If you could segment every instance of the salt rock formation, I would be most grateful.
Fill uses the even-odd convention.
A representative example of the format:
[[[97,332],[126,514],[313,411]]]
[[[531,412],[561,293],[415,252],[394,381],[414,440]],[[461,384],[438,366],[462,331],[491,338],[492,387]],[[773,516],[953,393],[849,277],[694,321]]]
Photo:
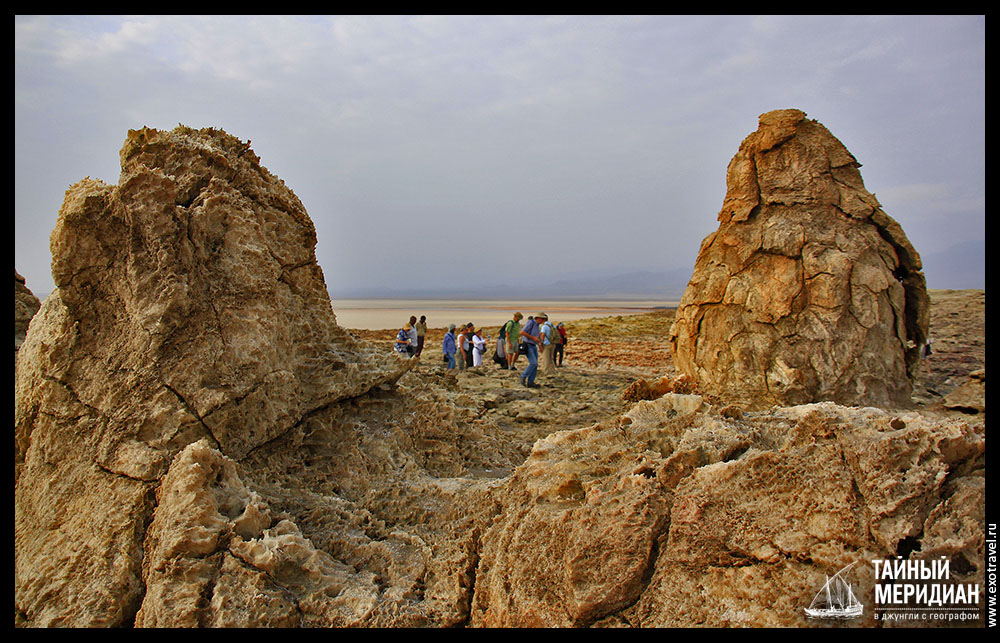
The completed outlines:
[[[29,624],[90,626],[128,624],[143,599],[144,546],[145,533],[157,505],[156,490],[177,454],[189,444],[206,440],[223,455],[238,461],[282,436],[325,407],[399,380],[412,362],[363,347],[338,326],[314,252],[315,229],[296,195],[263,167],[247,145],[219,130],[179,127],[168,133],[147,129],[130,132],[121,153],[122,173],[117,187],[87,178],[68,189],[51,242],[55,291],[44,301],[21,347],[15,381],[15,610]]]
[[[827,129],[798,110],[788,109],[761,114],[758,129],[744,140],[727,170],[727,193],[719,216],[720,226],[702,242],[691,279],[681,301],[671,331],[674,366],[697,380],[704,393],[738,399],[749,404],[797,404],[827,400],[852,405],[904,407],[908,402],[929,320],[929,304],[920,258],[897,223],[883,212],[877,199],[865,189],[856,159]]]
[[[971,372],[965,382],[945,396],[942,405],[948,409],[958,410],[972,414],[979,413],[985,413],[985,368]]]
[[[671,392],[686,394],[695,392],[694,384],[689,376],[683,375],[676,377],[664,376],[653,382],[640,378],[627,387],[622,395],[622,400],[626,402],[636,402],[642,400],[652,400]]]
[[[15,360],[19,348],[24,340],[27,330],[30,321],[42,305],[35,295],[27,288],[25,278],[18,273],[15,268],[14,316],[15,348]]]
[[[863,619],[850,623],[873,626],[874,560],[903,558],[952,561],[952,581],[984,584],[985,440],[983,424],[928,419],[914,412],[898,415],[872,408],[846,408],[829,402],[741,414],[719,414],[699,396],[670,393],[659,399],[639,402],[617,421],[558,433],[538,441],[528,459],[506,483],[491,492],[498,509],[483,534],[470,623],[488,627],[625,626],[642,627],[807,626],[804,611],[828,575],[854,562],[856,594],[867,607]]]
[[[460,398],[407,374],[396,391],[379,391],[320,410],[285,434],[237,463],[203,441],[190,445],[178,454],[163,480],[145,541],[143,580],[147,592],[135,620],[137,627],[209,626],[405,627],[462,625],[467,620],[474,582],[479,515],[476,499],[498,481],[476,476],[476,471],[497,467],[511,468],[520,454],[511,452],[486,425],[478,424]]]

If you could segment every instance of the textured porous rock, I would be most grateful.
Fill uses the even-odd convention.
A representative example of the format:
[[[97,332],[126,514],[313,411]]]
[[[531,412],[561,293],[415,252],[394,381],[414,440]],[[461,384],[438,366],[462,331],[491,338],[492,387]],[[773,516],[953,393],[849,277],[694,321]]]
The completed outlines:
[[[147,535],[144,574],[147,595],[134,623],[139,627],[227,627],[358,626],[373,610],[380,594],[375,573],[359,571],[314,546],[293,522],[272,516],[269,506],[240,480],[235,463],[203,441],[190,445],[176,457],[158,492],[158,503]]]
[[[944,407],[969,413],[985,413],[985,368],[970,373],[966,381],[946,396],[942,403]]]
[[[24,340],[29,323],[40,307],[41,303],[26,285],[25,278],[15,270],[14,315],[15,349],[15,360],[19,348]]]
[[[636,402],[642,400],[652,400],[671,392],[685,394],[693,393],[696,389],[695,383],[689,376],[683,375],[676,377],[664,376],[652,382],[642,379],[637,380],[627,387],[622,395],[622,400],[626,402]]]
[[[219,130],[179,127],[169,133],[148,129],[130,131],[121,153],[122,173],[117,187],[87,178],[68,189],[51,242],[55,290],[45,301],[30,326],[15,367],[15,612],[20,622],[32,625],[94,626],[130,624],[144,596],[142,576],[144,539],[156,505],[155,492],[176,455],[189,444],[206,440],[224,456],[238,460],[282,436],[322,409],[399,380],[413,362],[363,347],[338,326],[314,252],[316,232],[299,199],[263,167],[249,146]],[[153,555],[163,548],[145,543]]]
[[[727,192],[719,217],[720,227],[702,242],[691,279],[680,303],[671,332],[674,366],[696,379],[704,393],[759,405],[836,401],[841,404],[907,407],[928,326],[929,304],[920,258],[897,223],[883,212],[877,199],[865,189],[856,159],[825,127],[793,108],[760,115],[759,129],[744,140],[727,170]]]
[[[898,415],[872,408],[854,409],[827,402],[759,412],[720,415],[699,396],[671,394],[637,404],[616,423],[558,433],[538,442],[529,458],[506,483],[492,492],[499,509],[483,535],[471,624],[483,626],[807,626],[805,611],[827,575],[855,562],[851,578],[866,609],[864,618],[851,624],[873,625],[874,579],[872,560],[905,557],[952,560],[953,581],[984,582],[985,427],[961,421],[930,419],[914,412]]]

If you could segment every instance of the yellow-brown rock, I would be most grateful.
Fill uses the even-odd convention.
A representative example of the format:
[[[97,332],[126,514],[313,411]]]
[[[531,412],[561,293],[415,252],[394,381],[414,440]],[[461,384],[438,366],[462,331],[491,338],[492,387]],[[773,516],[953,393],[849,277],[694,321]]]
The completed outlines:
[[[929,303],[919,257],[896,222],[883,212],[876,198],[865,189],[855,157],[824,127],[797,109],[761,114],[759,128],[745,139],[727,169],[727,193],[719,215],[720,227],[703,241],[692,276],[676,314],[670,335],[675,368],[696,379],[703,392],[752,405],[797,404],[828,400],[844,404],[907,407],[929,318]]]
[[[643,627],[810,626],[804,611],[826,577],[853,563],[856,593],[867,606],[863,617],[850,625],[875,625],[873,560],[904,558],[953,560],[952,580],[983,585],[985,428],[958,420],[942,421],[911,413],[902,416],[871,408],[858,409],[824,403],[737,414],[717,413],[698,396],[673,394],[637,404],[617,424],[556,433],[537,443],[527,462],[493,493],[500,510],[484,534],[471,623],[480,626],[622,626]]]
[[[985,388],[985,369],[980,369],[969,374],[968,379],[944,398],[943,405],[948,408],[959,410],[972,414],[979,413],[985,413],[985,399],[986,395]]]
[[[26,285],[25,278],[15,270],[14,312],[15,350],[15,360],[19,349],[24,340],[30,321],[40,308],[40,302]]]
[[[155,490],[177,452],[194,441],[207,440],[227,457],[239,459],[285,433],[321,408],[397,380],[412,364],[362,347],[338,326],[314,252],[316,231],[296,195],[262,166],[247,145],[219,130],[179,128],[167,133],[148,129],[130,132],[122,151],[122,175],[116,187],[87,178],[69,189],[51,240],[55,289],[35,317],[19,353],[15,381],[15,593],[18,613],[31,625],[122,625],[134,614],[144,593],[141,576],[143,538],[152,517]]]

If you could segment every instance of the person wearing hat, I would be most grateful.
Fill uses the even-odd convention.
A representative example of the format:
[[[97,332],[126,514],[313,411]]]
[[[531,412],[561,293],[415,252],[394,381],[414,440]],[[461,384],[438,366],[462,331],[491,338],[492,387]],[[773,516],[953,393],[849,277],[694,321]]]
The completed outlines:
[[[529,363],[520,377],[522,385],[531,388],[535,388],[538,386],[534,381],[536,377],[538,369],[538,348],[541,341],[539,334],[541,324],[548,320],[546,313],[538,313],[528,321],[519,333],[522,340],[526,347],[526,356]]]
[[[477,367],[482,366],[482,360],[483,356],[486,351],[486,341],[483,337],[482,328],[480,328],[475,330],[471,338],[473,349],[472,348],[473,361],[472,366]]]
[[[409,333],[411,328],[409,323],[406,323],[397,334],[394,346],[395,350],[402,355],[411,356],[410,337]]]
[[[524,316],[519,312],[515,312],[512,320],[507,321],[500,331],[498,343],[498,351],[503,351],[502,355],[505,359],[509,370],[516,370],[515,363],[519,354],[518,349],[520,341],[520,332],[521,326],[520,321]]]
[[[445,335],[442,344],[442,348],[447,365],[446,368],[450,370],[455,368],[456,364],[455,355],[456,351],[455,324],[450,324],[448,330]]]
[[[555,365],[553,359],[558,333],[555,326],[545,316],[545,320],[541,325],[539,333],[541,348],[542,352],[540,361],[541,363],[541,372],[546,375],[552,375],[555,371]]]

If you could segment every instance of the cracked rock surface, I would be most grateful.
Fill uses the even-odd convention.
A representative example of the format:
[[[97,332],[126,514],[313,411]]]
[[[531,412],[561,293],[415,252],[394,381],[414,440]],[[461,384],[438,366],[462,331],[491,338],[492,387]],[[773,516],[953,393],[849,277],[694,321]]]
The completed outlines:
[[[920,258],[897,223],[883,212],[877,199],[865,189],[856,159],[827,129],[798,110],[788,109],[761,114],[758,130],[745,138],[727,170],[727,193],[719,215],[720,227],[703,241],[691,279],[680,304],[670,336],[676,369],[696,379],[706,393],[728,396],[743,403],[760,406],[825,401],[886,407],[907,407],[928,326],[929,304]]]
[[[263,167],[248,146],[219,130],[180,127],[168,133],[149,129],[130,131],[121,153],[122,176],[115,187],[87,178],[68,189],[51,242],[55,288],[32,321],[31,330],[20,348],[15,383],[15,593],[24,618],[42,625],[117,625],[132,616],[143,593],[139,578],[144,534],[152,515],[153,493],[178,452],[192,442],[206,440],[226,456],[239,459],[289,431],[315,411],[398,379],[411,365],[363,347],[338,327],[315,255],[315,228],[295,194]]]
[[[670,393],[653,401],[640,401],[615,421],[551,435],[537,442],[529,458],[504,485],[492,491],[501,510],[485,532],[473,604],[473,624],[485,626],[722,627],[732,625],[807,626],[804,612],[827,570],[904,553],[909,543],[922,543],[911,558],[984,559],[985,427],[958,419],[929,419],[916,412],[897,415],[881,410],[819,403],[730,416],[708,405],[701,396]],[[985,570],[981,563],[952,576],[958,581],[983,583]],[[859,596],[872,596],[874,582],[869,565],[857,578]],[[862,625],[873,625],[871,610]]]
[[[661,338],[670,313],[645,319],[652,329],[634,342],[607,342],[629,319],[603,320],[568,344],[568,366],[532,390],[516,387],[517,373],[481,368],[455,374],[431,363],[399,358],[386,346],[357,339],[338,326],[313,251],[316,233],[297,198],[241,142],[219,130],[130,131],[117,187],[87,179],[70,188],[52,239],[56,288],[32,320],[15,367],[14,625],[83,627],[335,627],[807,625],[803,612],[826,573],[853,562],[899,556],[951,561],[955,581],[984,583],[985,405],[975,415],[942,408],[902,412],[825,403],[757,410],[699,393],[672,372],[667,351],[646,346],[650,337]],[[639,376],[686,383],[629,396],[629,382]],[[931,358],[957,368],[958,338]],[[870,594],[872,572],[858,567],[857,583]],[[625,352],[638,370],[604,362]]]

